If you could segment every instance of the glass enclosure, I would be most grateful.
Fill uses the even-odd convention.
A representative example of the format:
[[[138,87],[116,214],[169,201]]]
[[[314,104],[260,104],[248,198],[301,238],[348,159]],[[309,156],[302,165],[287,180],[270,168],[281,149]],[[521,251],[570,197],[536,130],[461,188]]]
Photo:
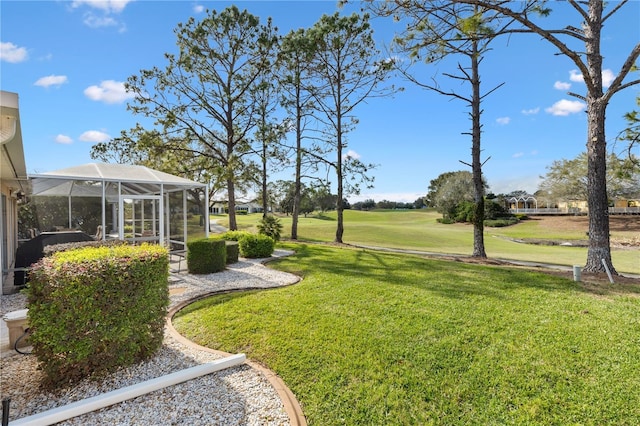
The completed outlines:
[[[19,226],[22,235],[31,238],[42,233],[65,233],[82,232],[97,240],[118,239],[134,242],[152,242],[164,244],[172,250],[184,250],[188,239],[203,237],[208,234],[208,224],[206,202],[206,186],[192,182],[192,186],[186,185],[187,179],[182,179],[177,183],[103,181],[84,179],[52,178],[33,178],[34,190],[27,203],[21,207]]]

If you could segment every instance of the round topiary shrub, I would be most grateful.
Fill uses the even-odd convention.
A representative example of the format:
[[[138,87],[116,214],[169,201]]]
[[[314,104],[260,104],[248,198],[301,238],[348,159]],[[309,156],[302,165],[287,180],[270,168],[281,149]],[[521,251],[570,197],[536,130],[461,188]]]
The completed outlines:
[[[203,238],[187,242],[187,254],[186,259],[189,273],[198,274],[206,274],[218,272],[224,270],[226,265],[226,248],[225,241],[220,239],[215,239]]]
[[[275,242],[272,238],[265,235],[259,234],[257,235],[251,234],[239,240],[240,254],[246,258],[265,258],[271,256],[275,248]]]

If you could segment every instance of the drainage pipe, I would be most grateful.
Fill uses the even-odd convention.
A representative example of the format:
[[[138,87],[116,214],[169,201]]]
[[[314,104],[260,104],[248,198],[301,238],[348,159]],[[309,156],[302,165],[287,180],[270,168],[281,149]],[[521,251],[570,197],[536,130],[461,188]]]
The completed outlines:
[[[40,413],[11,422],[10,426],[23,426],[27,425],[40,426],[50,425],[133,398],[170,386],[191,380],[217,371],[244,363],[246,359],[245,354],[238,354],[193,367],[143,382],[99,395]]]

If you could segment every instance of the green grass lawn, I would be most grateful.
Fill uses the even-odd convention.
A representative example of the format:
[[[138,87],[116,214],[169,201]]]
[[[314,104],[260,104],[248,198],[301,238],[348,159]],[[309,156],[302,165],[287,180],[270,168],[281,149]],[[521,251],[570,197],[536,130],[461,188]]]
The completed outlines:
[[[465,224],[444,225],[435,220],[442,216],[433,210],[388,211],[381,210],[367,211],[345,210],[345,229],[343,240],[347,244],[417,250],[428,252],[467,255],[471,255],[473,251],[473,226]],[[493,258],[548,263],[569,266],[586,264],[587,248],[573,247],[532,245],[514,242],[513,238],[584,239],[584,234],[576,231],[550,231],[539,227],[537,221],[524,221],[517,225],[504,228],[485,228],[485,246],[488,257]],[[321,216],[300,217],[298,237],[300,241],[328,242],[334,241],[336,224],[335,212],[328,212]],[[618,272],[640,274],[640,250],[612,250],[613,263]],[[236,216],[240,229],[255,230],[255,226],[262,216],[258,214]],[[291,217],[281,217],[284,238],[290,237]],[[227,222],[226,216],[216,216],[224,226]]]
[[[220,295],[193,304],[180,312],[173,322],[180,333],[199,344],[232,353],[241,352],[273,369],[295,393],[311,425],[385,425],[532,424],[631,425],[640,422],[640,297],[640,287],[612,285],[594,292],[573,281],[521,270],[479,266],[370,251],[301,244],[289,244],[298,254],[272,263],[278,269],[294,272],[304,277],[300,283],[283,289]]]

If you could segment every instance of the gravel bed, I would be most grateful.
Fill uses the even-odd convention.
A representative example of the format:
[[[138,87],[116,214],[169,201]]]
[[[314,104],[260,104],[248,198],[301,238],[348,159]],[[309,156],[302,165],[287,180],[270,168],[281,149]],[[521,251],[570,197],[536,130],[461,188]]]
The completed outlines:
[[[169,387],[59,423],[61,425],[290,425],[289,418],[276,391],[263,374],[247,365],[243,364]],[[142,363],[118,370],[101,379],[87,379],[75,385],[48,392],[39,388],[43,373],[37,369],[37,361],[33,355],[3,355],[0,364],[1,398],[11,397],[10,421],[15,420],[90,397],[218,359],[220,355],[181,343],[166,330],[162,348],[154,357]],[[171,307],[202,295],[218,291],[252,288],[268,288],[293,284],[298,281],[298,277],[266,268],[262,263],[265,259],[243,260],[229,266],[225,271],[208,275],[172,274],[170,282]],[[26,297],[20,294],[1,297],[0,315],[26,307]],[[277,250],[273,255],[279,257],[290,253]]]

